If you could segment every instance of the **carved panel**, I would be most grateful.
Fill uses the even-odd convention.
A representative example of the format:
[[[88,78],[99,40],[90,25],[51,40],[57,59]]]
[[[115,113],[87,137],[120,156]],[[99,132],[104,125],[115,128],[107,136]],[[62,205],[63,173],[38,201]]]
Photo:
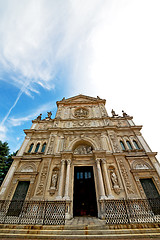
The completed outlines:
[[[41,174],[40,179],[36,193],[36,195],[43,195],[45,188],[45,183],[47,175],[49,162],[47,160],[44,164]]]
[[[110,132],[110,137],[112,144],[113,147],[115,152],[121,152],[121,150],[119,144],[117,140],[117,137],[115,133],[113,131],[111,134]]]
[[[52,154],[54,149],[54,145],[55,137],[53,134],[51,137],[50,144],[47,151],[47,154]]]
[[[118,161],[122,175],[124,179],[126,187],[128,194],[134,194],[134,191],[130,182],[130,179],[128,173],[126,169],[126,167],[124,163],[123,158],[119,158]]]

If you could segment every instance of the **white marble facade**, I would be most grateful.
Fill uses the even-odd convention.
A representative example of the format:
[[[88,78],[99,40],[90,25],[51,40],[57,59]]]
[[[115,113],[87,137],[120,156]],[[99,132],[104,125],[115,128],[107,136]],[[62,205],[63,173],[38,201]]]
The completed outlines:
[[[140,184],[140,178],[152,178],[157,189],[160,193],[160,166],[155,156],[140,133],[142,126],[135,125],[131,117],[124,113],[120,117],[112,110],[112,116],[109,116],[105,108],[105,99],[89,97],[83,95],[79,95],[68,99],[63,99],[57,102],[57,110],[56,117],[52,118],[51,112],[48,112],[48,116],[43,120],[40,114],[34,121],[31,129],[25,131],[26,137],[0,189],[0,199],[12,199],[15,190],[19,181],[30,181],[30,185],[26,197],[27,200],[48,200],[53,201],[62,200],[67,202],[67,209],[66,218],[73,218],[74,198],[74,175],[76,167],[89,166],[93,168],[93,179],[94,183],[97,208],[97,216],[103,219],[103,207],[104,201],[111,199],[128,199],[146,198],[145,194]]]

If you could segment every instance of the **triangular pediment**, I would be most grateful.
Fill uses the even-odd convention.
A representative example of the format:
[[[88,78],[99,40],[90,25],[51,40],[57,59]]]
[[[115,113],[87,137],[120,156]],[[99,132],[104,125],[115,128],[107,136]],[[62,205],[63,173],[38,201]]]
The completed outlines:
[[[91,102],[104,101],[97,96],[97,98],[84,95],[80,94],[78,95],[73,97],[67,98],[69,99],[64,99],[64,98],[59,102],[63,103],[61,102],[66,103],[70,103],[85,102]]]

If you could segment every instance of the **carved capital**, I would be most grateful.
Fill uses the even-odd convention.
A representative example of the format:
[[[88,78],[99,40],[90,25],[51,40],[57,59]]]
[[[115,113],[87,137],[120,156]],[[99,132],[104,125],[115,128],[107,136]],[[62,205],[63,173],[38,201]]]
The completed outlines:
[[[101,159],[102,164],[106,164],[106,159]]]
[[[64,159],[61,160],[61,165],[64,165],[66,160]]]
[[[97,165],[100,164],[101,159],[99,157],[98,159],[97,157],[96,162]]]
[[[67,161],[66,159],[67,165],[71,165],[71,160],[69,158]]]

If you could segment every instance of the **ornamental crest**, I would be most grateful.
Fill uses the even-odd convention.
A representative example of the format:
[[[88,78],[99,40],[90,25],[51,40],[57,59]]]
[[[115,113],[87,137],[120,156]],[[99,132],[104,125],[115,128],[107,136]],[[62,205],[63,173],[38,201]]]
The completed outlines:
[[[89,113],[88,109],[84,108],[80,108],[76,109],[74,114],[75,116],[75,117],[79,118],[83,118],[88,117],[88,113]]]

